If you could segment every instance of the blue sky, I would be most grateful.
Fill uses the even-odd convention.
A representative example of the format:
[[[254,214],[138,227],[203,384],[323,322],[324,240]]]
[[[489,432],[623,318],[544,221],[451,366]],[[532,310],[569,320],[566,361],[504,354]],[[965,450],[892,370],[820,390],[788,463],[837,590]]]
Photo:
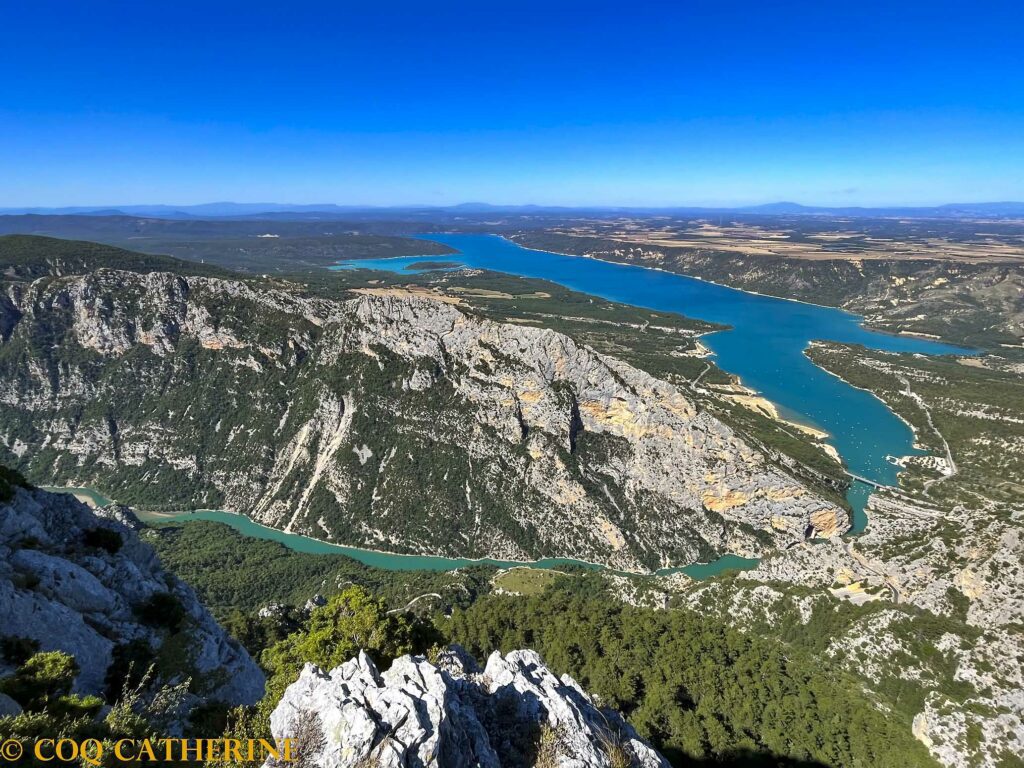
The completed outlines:
[[[1011,2],[684,2],[460,2],[404,3],[56,2],[5,3],[0,15],[5,33],[0,56],[0,206],[157,203],[186,204],[217,200],[357,204],[445,204],[469,201],[581,205],[726,205],[791,200],[812,204],[913,204],[1024,199],[1024,11]]]

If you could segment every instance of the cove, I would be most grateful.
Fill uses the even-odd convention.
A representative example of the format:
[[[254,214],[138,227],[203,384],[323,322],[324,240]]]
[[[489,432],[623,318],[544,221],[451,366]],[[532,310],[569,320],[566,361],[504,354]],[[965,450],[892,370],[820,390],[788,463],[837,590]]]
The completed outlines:
[[[755,294],[656,269],[528,249],[495,235],[431,234],[420,237],[445,244],[459,251],[444,258],[464,266],[548,280],[580,292],[623,303],[731,326],[729,330],[706,335],[701,341],[714,352],[717,365],[780,406],[784,415],[826,431],[851,472],[883,485],[895,485],[899,469],[894,459],[924,453],[914,447],[913,431],[872,394],[854,387],[813,364],[804,353],[812,339],[863,345],[878,350],[936,355],[967,353],[964,349],[915,337],[891,335],[864,329],[861,317],[842,310]],[[410,266],[423,261],[423,256],[341,262],[335,269],[371,269],[410,274]],[[871,488],[855,481],[846,497],[853,510],[853,533],[862,532],[868,522],[864,510]]]

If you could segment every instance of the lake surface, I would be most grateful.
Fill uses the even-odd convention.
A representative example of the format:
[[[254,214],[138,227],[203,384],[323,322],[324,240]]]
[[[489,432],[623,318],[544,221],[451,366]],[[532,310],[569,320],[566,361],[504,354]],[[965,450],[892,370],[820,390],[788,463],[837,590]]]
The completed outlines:
[[[896,485],[898,470],[894,458],[917,454],[911,429],[872,394],[849,385],[810,362],[803,352],[811,340],[825,340],[862,345],[879,350],[928,354],[965,354],[964,349],[919,338],[886,334],[863,329],[859,316],[837,309],[758,295],[664,271],[527,249],[497,236],[446,234],[422,236],[459,250],[444,260],[466,266],[549,280],[575,290],[610,300],[732,326],[730,330],[707,335],[701,341],[714,352],[717,364],[780,406],[784,415],[828,432],[832,443],[854,473],[884,485]],[[408,266],[424,261],[423,256],[343,262],[336,269],[375,269],[409,274]],[[847,497],[854,510],[854,533],[864,530],[867,520],[863,510],[871,488],[856,482]]]

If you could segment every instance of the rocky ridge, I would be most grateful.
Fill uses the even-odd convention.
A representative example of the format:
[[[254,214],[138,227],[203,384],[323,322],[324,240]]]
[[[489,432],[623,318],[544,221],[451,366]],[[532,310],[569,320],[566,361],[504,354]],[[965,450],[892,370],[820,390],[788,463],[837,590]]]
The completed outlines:
[[[147,484],[155,499],[242,512],[264,524],[341,543],[391,551],[523,560],[557,555],[597,561],[630,571],[685,564],[730,551],[753,556],[815,535],[832,536],[848,529],[847,513],[815,494],[670,385],[550,330],[491,322],[440,301],[372,295],[338,302],[232,280],[102,269],[86,275],[40,280],[7,288],[7,339],[0,348],[0,447],[35,480],[98,483],[129,499]]]
[[[93,511],[69,495],[16,487],[10,500],[0,504],[0,635],[34,639],[43,651],[62,651],[74,657],[80,669],[74,686],[77,693],[102,695],[110,682],[107,675],[118,649],[138,642],[152,648],[154,659],[167,641],[184,645],[188,659],[173,676],[165,675],[161,682],[175,685],[190,677],[193,681],[186,706],[209,700],[232,704],[253,704],[263,696],[264,676],[245,650],[225,633],[196,598],[193,590],[163,569],[153,550],[138,537],[139,522],[127,507],[112,506]],[[180,626],[171,630],[145,616],[145,608],[157,595],[181,608]],[[0,676],[12,671],[0,665]]]
[[[442,651],[434,664],[421,657],[403,656],[382,674],[364,653],[328,673],[309,663],[286,692],[271,716],[271,729],[276,739],[293,738],[300,755],[299,764],[330,768],[344,768],[371,765],[389,768],[410,765],[437,765],[453,768],[516,766],[561,766],[565,768],[608,768],[627,765],[637,768],[667,768],[667,761],[639,738],[616,712],[600,709],[572,678],[553,674],[534,651],[493,652],[482,671],[458,645]]]
[[[831,638],[822,650],[824,659],[859,676],[868,688],[920,690],[920,700],[913,710],[913,732],[941,764],[953,768],[1001,765],[1005,756],[1024,753],[1024,666],[1021,653],[1022,546],[1018,528],[1006,524],[1007,520],[1019,524],[1020,510],[1004,510],[1005,517],[988,519],[960,506],[945,511],[891,492],[872,494],[868,508],[870,527],[854,541],[805,543],[763,559],[757,568],[742,573],[730,584],[715,583],[683,584],[677,591],[686,605],[701,611],[715,611],[741,627],[777,627],[787,622],[807,626],[812,636],[816,622],[825,621]],[[844,602],[855,606],[842,622],[822,619],[837,613]],[[963,541],[949,540],[949,529],[963,533]]]

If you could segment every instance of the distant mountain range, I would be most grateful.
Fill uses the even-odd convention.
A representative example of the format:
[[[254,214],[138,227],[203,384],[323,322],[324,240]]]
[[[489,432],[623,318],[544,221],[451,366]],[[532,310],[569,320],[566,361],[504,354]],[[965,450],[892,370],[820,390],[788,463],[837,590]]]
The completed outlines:
[[[819,215],[865,217],[955,218],[1013,218],[1024,216],[1024,202],[958,203],[945,204],[940,206],[904,207],[863,207],[851,206],[845,207],[807,206],[790,202],[781,202],[733,209],[727,209],[735,212],[783,215]]]
[[[5,215],[37,214],[42,215],[82,215],[109,216],[124,215],[166,218],[211,218],[249,216],[268,213],[319,213],[334,214],[365,210],[369,206],[341,206],[330,204],[293,205],[289,204],[214,202],[194,205],[175,206],[162,204],[152,205],[46,207],[0,208],[0,214]]]
[[[355,214],[379,216],[391,214],[400,215],[435,213],[451,215],[493,214],[498,215],[590,214],[596,215],[637,214],[715,215],[724,214],[811,215],[854,217],[915,218],[1024,218],[1024,202],[955,203],[936,206],[902,207],[808,206],[792,202],[782,202],[740,207],[697,207],[691,206],[663,207],[500,205],[473,202],[450,206],[371,206],[324,204],[295,205],[291,204],[214,202],[196,205],[151,205],[0,208],[0,215],[74,215],[105,216],[124,215],[170,219],[256,218],[261,217],[308,219],[313,218],[344,218]]]

